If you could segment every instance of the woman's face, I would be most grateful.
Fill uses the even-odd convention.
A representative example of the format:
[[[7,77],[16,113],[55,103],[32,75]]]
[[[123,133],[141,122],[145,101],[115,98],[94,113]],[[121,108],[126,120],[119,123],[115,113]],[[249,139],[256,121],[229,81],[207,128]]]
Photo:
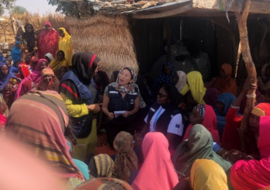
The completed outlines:
[[[5,65],[1,67],[1,70],[2,74],[7,75],[9,71],[9,69],[7,65]]]
[[[61,37],[63,38],[65,35],[63,31],[64,30],[59,30],[58,32]]]
[[[97,66],[94,72],[94,75],[96,75],[98,71],[100,62],[98,62]]]
[[[161,105],[165,105],[169,103],[170,102],[168,93],[167,93],[163,87],[159,90],[159,91],[157,95],[157,103]]]
[[[50,25],[46,24],[45,27],[45,28],[47,31],[51,30],[51,29]]]
[[[33,31],[33,30],[31,25],[27,25],[26,30],[28,33],[32,33]]]
[[[57,60],[62,61],[64,60],[64,56],[63,52],[59,51],[57,54]]]
[[[27,63],[28,65],[31,61],[31,57],[32,59],[31,55],[27,55],[25,58],[26,65]]]
[[[224,78],[226,78],[227,77],[226,73],[222,67],[221,67],[219,71],[219,77]]]
[[[221,102],[219,101],[217,101],[216,105],[218,113],[221,114],[223,113],[225,105]]]
[[[176,85],[177,81],[178,83],[179,77],[175,72],[175,74],[173,78],[173,84]]]
[[[48,67],[47,62],[43,61],[40,66],[40,67],[42,71],[43,69]]]
[[[130,71],[126,69],[123,70],[123,71],[118,74],[118,81],[120,85],[127,85],[132,81],[132,77]]]
[[[260,117],[253,114],[250,114],[249,121],[249,126],[250,130],[254,132],[258,131],[259,127]]]
[[[11,62],[7,60],[5,61],[8,67],[10,68],[11,66]]]
[[[195,109],[194,107],[190,117],[190,123],[191,125],[202,124],[203,120],[203,119],[199,113],[196,109],[196,106]]]
[[[59,71],[58,74],[59,79],[63,79],[62,78],[65,74],[67,71],[66,69],[62,67]]]
[[[13,85],[9,84],[5,86],[3,90],[3,95],[6,97],[8,97],[12,95],[12,86]]]
[[[44,75],[43,78],[42,78],[45,83],[49,84],[52,80],[53,76],[51,75]]]
[[[170,75],[171,74],[171,70],[170,66],[166,65],[164,68],[164,72],[166,75]]]

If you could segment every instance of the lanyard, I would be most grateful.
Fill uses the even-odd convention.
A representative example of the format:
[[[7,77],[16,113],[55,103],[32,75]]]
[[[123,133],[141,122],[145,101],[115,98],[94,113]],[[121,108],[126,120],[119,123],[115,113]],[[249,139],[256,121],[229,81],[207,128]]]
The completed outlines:
[[[156,128],[156,124],[161,114],[162,108],[163,107],[160,107],[155,118],[153,125],[154,128]]]

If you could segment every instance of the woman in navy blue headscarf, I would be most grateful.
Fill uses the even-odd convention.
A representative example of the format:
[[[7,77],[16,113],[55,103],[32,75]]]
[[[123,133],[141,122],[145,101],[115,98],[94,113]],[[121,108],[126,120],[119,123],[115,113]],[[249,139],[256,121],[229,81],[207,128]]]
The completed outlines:
[[[170,63],[164,63],[162,66],[162,72],[155,81],[154,84],[154,88],[157,92],[164,84],[171,84],[173,83],[173,79],[175,75],[176,74],[172,64]]]
[[[236,99],[236,98],[233,94],[229,93],[223,93],[219,95],[217,101],[215,111],[217,119],[217,128],[219,132],[220,138],[222,137],[223,132],[226,122],[226,115],[231,105]]]

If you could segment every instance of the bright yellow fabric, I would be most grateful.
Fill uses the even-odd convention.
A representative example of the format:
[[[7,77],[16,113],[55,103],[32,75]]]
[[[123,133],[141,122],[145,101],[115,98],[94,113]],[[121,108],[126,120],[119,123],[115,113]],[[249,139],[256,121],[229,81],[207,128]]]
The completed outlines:
[[[202,159],[197,159],[193,164],[191,170],[190,180],[191,182],[191,186],[193,190],[228,190],[227,179],[227,177],[224,171],[217,163],[212,160]]]
[[[92,130],[88,137],[81,139],[77,138],[77,145],[75,146],[74,147],[72,155],[72,158],[78,159],[82,161],[85,161],[87,156],[89,156],[90,153],[92,153],[94,154],[97,144],[97,121],[98,120],[94,119],[92,121]]]
[[[68,99],[65,95],[66,94],[61,93],[60,94],[62,97],[64,101],[67,108],[67,112],[69,116],[73,117],[78,118],[82,116],[90,114],[89,113],[88,109],[86,105],[87,104],[73,104],[72,100]]]
[[[55,56],[55,59],[50,63],[49,67],[53,70],[56,75],[60,67],[65,67],[69,68],[69,64],[67,60],[67,59],[62,60],[64,61],[58,61],[57,58],[57,54],[59,50],[58,50]]]
[[[62,38],[60,35],[59,44],[59,50],[60,50],[64,51],[66,60],[67,60],[70,67],[72,64],[72,50],[71,37],[67,32],[65,28],[61,27],[62,28],[58,28],[60,29],[64,32],[65,36]]]
[[[203,82],[201,73],[197,71],[192,71],[187,74],[187,81],[192,95],[195,101],[199,104],[205,104],[204,100],[203,100],[206,90],[206,89]]]

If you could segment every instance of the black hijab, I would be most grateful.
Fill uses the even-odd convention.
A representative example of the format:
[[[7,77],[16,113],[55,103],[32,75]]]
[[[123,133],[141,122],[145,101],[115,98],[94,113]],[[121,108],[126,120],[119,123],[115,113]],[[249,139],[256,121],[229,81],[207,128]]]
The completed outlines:
[[[96,55],[89,52],[78,52],[80,53],[75,53],[72,58],[72,70],[74,73],[78,78],[84,85],[89,85],[94,74],[94,72],[97,67],[100,60]]]
[[[33,25],[29,23],[27,23],[24,28],[25,28],[25,32],[22,35],[23,40],[27,43],[27,46],[28,52],[32,52],[34,51],[35,43],[35,37]],[[32,32],[30,33],[28,33],[26,29],[27,29],[28,26],[31,26],[32,28]]]

